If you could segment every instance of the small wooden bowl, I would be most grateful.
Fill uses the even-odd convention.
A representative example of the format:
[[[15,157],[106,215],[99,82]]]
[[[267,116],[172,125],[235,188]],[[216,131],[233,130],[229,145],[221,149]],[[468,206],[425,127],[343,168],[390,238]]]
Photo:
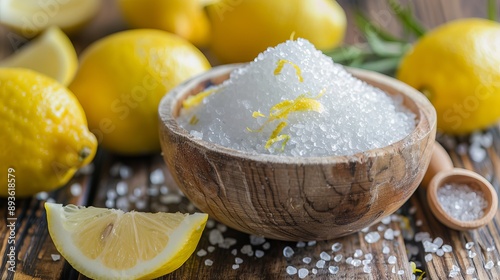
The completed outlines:
[[[179,114],[183,100],[202,91],[208,86],[220,83],[228,78],[230,72],[242,65],[223,65],[212,69],[179,85],[164,97],[159,105],[160,127],[160,139],[164,158],[177,184],[194,205],[217,220],[233,228],[247,233],[274,239],[293,241],[306,240],[323,240],[335,238],[358,231],[393,213],[414,193],[422,179],[430,160],[436,132],[436,114],[434,108],[424,96],[406,84],[378,73],[355,69],[348,69],[353,75],[389,93],[403,98],[403,104],[417,115],[416,127],[407,137],[389,146],[347,156],[299,157],[268,155],[254,155],[225,147],[195,138],[177,124],[176,118]]]
[[[439,221],[450,228],[461,231],[476,229],[485,225],[492,220],[496,213],[498,205],[498,199],[497,194],[492,185],[482,176],[474,172],[468,170],[457,168],[442,171],[436,174],[429,184],[427,191],[427,199],[432,212]],[[484,211],[484,216],[478,220],[468,221],[462,221],[454,218],[447,214],[441,206],[437,196],[437,189],[447,183],[467,184],[469,187],[482,192],[486,201],[488,201],[488,206]]]

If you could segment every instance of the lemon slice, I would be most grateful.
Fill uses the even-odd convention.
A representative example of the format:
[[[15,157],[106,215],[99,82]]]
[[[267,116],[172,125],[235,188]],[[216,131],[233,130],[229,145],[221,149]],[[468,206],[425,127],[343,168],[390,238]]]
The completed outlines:
[[[69,0],[59,1],[23,0],[24,1],[14,0],[0,0],[0,23],[4,24],[19,32],[22,36],[30,38],[51,26],[57,26],[66,32],[72,33],[77,31],[87,23],[99,10],[101,4],[101,0]]]
[[[31,69],[55,79],[62,84],[67,86],[75,76],[78,65],[78,58],[75,50],[69,38],[57,27],[52,27],[39,36],[22,48],[17,52],[1,61],[0,62],[0,67],[19,67]]]
[[[171,272],[180,267],[193,253],[198,243],[208,218],[208,214],[196,213],[191,215],[179,213],[153,213],[129,212],[125,213],[121,210],[91,207],[87,208],[73,205],[62,206],[61,204],[45,203],[49,232],[56,247],[63,257],[79,272],[92,279],[153,279]]]

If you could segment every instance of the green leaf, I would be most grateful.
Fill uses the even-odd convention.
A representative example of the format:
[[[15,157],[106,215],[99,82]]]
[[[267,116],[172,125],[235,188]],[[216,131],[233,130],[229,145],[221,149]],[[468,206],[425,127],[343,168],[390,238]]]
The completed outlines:
[[[406,28],[410,31],[416,36],[419,37],[425,34],[426,30],[421,24],[413,15],[411,9],[403,7],[398,0],[388,0],[389,5],[396,16],[403,25]]]
[[[405,42],[404,40],[396,37],[382,29],[381,27],[376,25],[369,20],[368,17],[358,10],[355,14],[355,20],[356,24],[361,32],[366,35],[367,30],[370,30],[374,32],[382,39],[386,41],[395,42]]]
[[[386,74],[393,76],[400,62],[401,58],[402,57],[392,57],[390,58],[378,59],[378,60],[366,62],[358,66],[360,68]]]
[[[365,36],[368,43],[375,54],[381,57],[390,57],[401,56],[407,49],[408,44],[399,42],[391,42],[383,41],[372,29],[367,29]]]
[[[497,0],[488,0],[488,10],[487,8],[488,19],[495,21],[497,20]]]

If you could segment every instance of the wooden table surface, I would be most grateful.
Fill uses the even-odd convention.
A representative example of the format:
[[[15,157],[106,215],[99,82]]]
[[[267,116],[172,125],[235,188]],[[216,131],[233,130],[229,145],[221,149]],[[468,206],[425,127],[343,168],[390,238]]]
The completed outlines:
[[[301,244],[268,240],[259,242],[248,235],[228,228],[214,221],[210,221],[193,256],[180,269],[160,279],[297,279],[299,275],[289,276],[286,271],[287,266],[309,269],[309,278],[364,279],[413,279],[409,262],[413,261],[426,272],[425,276],[431,279],[444,279],[456,273],[456,279],[500,279],[500,215],[496,215],[493,221],[484,228],[467,232],[459,232],[446,228],[433,217],[426,204],[424,191],[418,190],[397,215],[362,232],[334,240]],[[4,220],[0,225],[0,279],[87,279],[72,268],[64,259],[53,260],[52,256],[58,254],[47,231],[46,215],[42,204],[47,200],[67,204],[92,205],[100,207],[117,207],[128,210],[135,209],[142,211],[173,211],[194,212],[194,206],[178,192],[159,154],[146,157],[130,158],[116,156],[100,149],[91,167],[79,173],[64,187],[54,192],[29,199],[16,201],[16,252],[17,260],[16,273],[8,272],[8,252],[7,203],[5,199],[0,200],[0,216]],[[490,181],[498,191],[500,179],[500,126],[495,126],[467,137],[455,138],[440,135],[438,139],[449,152],[456,166],[477,171]],[[426,27],[431,28],[449,20],[462,17],[486,17],[486,0],[474,1],[419,0],[412,3],[416,15]],[[388,7],[386,0],[341,0],[341,4],[348,14],[349,24],[346,39],[347,44],[364,41],[353,22],[353,10],[359,9],[365,12],[376,22],[395,33],[400,33],[401,29]],[[90,23],[84,31],[71,38],[78,52],[97,39],[111,33],[127,29],[113,0],[105,0],[100,14]],[[442,237],[444,244],[452,245],[453,251],[440,256],[433,252],[431,261],[426,261],[421,239],[423,235],[432,238]],[[5,57],[24,42],[21,37],[4,28],[0,28],[0,58]],[[370,271],[363,271],[363,265],[355,266],[346,262],[350,256],[364,261],[366,254],[371,254]],[[333,256],[343,254],[339,263],[334,260],[327,261],[323,268],[318,261],[323,250]],[[226,239],[224,244],[211,244],[209,236],[221,233]],[[369,232],[379,232],[381,239],[373,244],[365,241]],[[283,250],[287,245],[294,249],[295,254],[287,259],[283,255]],[[338,252],[332,253],[333,243],[339,243],[343,246]],[[339,267],[338,273],[332,276],[328,267]],[[465,248],[466,242],[475,242],[470,249]],[[489,269],[484,267],[490,260],[494,266]],[[236,269],[236,257],[243,262]],[[396,237],[391,237],[386,229],[391,229]],[[303,262],[305,257],[311,257],[310,263]],[[212,260],[212,265],[205,265]]]

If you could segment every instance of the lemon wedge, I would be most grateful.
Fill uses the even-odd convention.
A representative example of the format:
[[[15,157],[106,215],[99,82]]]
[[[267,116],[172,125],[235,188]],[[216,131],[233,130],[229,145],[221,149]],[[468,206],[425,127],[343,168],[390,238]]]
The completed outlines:
[[[69,38],[57,27],[52,27],[26,45],[17,52],[6,58],[0,61],[0,67],[18,67],[30,69],[46,75],[53,78],[62,84],[66,86],[71,82],[76,73],[78,65],[78,58],[75,50]]]
[[[52,203],[45,203],[49,232],[56,247],[63,257],[79,272],[92,279],[153,279],[171,272],[178,268],[189,258],[196,248],[208,218],[208,214],[196,213],[191,215],[179,213],[153,213],[129,212],[125,213],[121,210],[70,205],[64,206]]]
[[[0,0],[0,23],[10,27],[18,32],[23,36],[29,38],[52,26],[57,26],[68,33],[72,33],[81,29],[98,11],[101,4],[101,0],[75,0],[53,1],[27,0],[20,1],[18,0]]]

